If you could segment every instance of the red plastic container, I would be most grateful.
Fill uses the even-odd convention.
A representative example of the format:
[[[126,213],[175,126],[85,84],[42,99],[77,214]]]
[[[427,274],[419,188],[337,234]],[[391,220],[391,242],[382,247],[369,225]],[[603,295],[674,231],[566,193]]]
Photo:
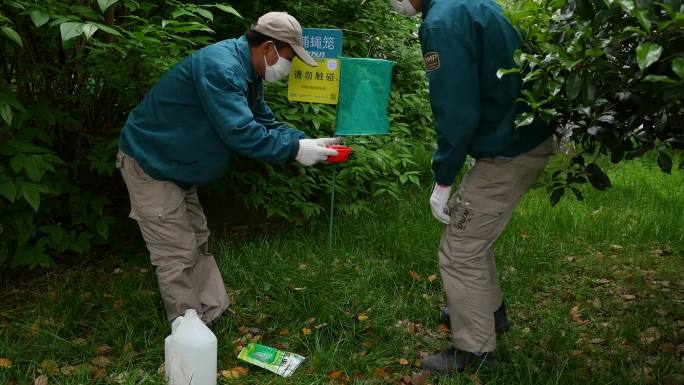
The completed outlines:
[[[329,163],[343,163],[347,161],[349,156],[352,151],[352,148],[348,146],[338,145],[332,145],[327,147],[335,150],[339,153],[334,156],[328,156],[327,161]]]

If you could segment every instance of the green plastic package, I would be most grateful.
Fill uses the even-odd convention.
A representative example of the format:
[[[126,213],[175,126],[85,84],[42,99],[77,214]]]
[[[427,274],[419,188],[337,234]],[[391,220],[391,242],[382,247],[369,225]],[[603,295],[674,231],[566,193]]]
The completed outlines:
[[[265,369],[284,377],[289,377],[305,359],[305,357],[292,353],[283,351],[260,344],[250,343],[240,351],[238,358],[243,361]]]
[[[380,59],[362,58],[353,58],[341,57],[340,97],[337,114],[336,131],[336,136],[365,135],[389,135],[389,120],[387,114],[387,108],[391,90],[392,72],[394,62]]]

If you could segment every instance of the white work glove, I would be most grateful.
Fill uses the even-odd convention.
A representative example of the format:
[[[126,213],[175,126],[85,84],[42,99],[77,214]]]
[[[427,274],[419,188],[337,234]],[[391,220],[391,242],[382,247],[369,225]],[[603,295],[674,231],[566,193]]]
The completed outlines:
[[[340,142],[340,138],[320,138],[318,139],[303,139],[299,140],[299,149],[296,160],[303,165],[307,166],[311,166],[317,163],[326,161],[328,156],[333,156],[337,155],[337,150],[326,148],[326,146],[336,144]]]
[[[450,217],[446,211],[451,192],[451,186],[442,186],[438,184],[435,184],[432,194],[430,198],[430,204],[433,216],[439,221],[446,225],[450,224]]]

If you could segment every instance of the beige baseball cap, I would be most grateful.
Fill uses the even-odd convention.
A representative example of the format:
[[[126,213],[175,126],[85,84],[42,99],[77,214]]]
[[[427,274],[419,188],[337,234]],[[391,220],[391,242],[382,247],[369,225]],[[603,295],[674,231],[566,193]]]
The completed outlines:
[[[257,24],[252,26],[252,30],[267,36],[281,41],[290,45],[297,56],[308,65],[314,67],[318,66],[316,62],[303,47],[303,39],[302,28],[299,22],[292,16],[285,12],[271,12],[262,16],[258,19]]]

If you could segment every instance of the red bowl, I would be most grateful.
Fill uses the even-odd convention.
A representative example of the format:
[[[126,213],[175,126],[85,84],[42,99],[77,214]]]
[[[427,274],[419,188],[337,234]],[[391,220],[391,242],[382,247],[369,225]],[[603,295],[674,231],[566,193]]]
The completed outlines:
[[[340,145],[329,145],[328,148],[336,150],[338,154],[334,156],[327,156],[327,163],[343,163],[347,161],[349,156],[352,151],[351,147]]]

